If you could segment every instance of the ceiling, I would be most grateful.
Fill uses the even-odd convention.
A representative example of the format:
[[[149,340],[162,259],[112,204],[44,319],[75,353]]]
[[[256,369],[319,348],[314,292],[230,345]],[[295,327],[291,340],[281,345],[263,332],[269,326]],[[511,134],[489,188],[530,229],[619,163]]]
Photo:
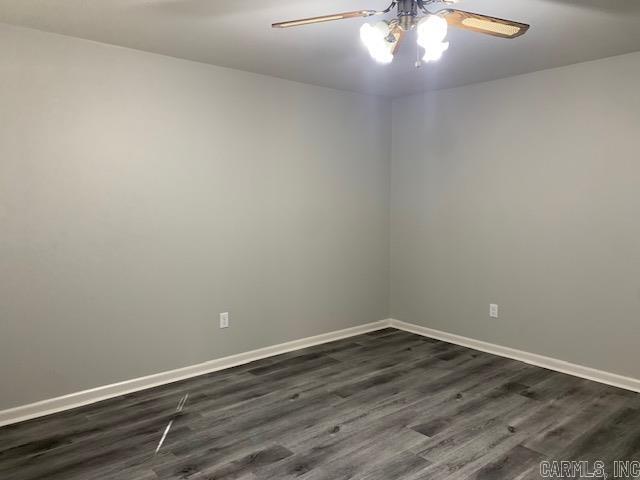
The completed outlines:
[[[358,27],[368,19],[347,20],[282,30],[270,28],[271,22],[359,9],[384,9],[391,0],[0,0],[0,22],[28,27],[248,71],[334,88],[391,96],[396,96],[484,81],[636,51],[640,50],[640,0],[461,0],[456,8],[532,24],[531,30],[522,38],[507,40],[461,31],[449,31],[450,48],[439,62],[417,69],[413,66],[416,56],[415,41],[409,38],[391,66],[375,64],[359,41]]]

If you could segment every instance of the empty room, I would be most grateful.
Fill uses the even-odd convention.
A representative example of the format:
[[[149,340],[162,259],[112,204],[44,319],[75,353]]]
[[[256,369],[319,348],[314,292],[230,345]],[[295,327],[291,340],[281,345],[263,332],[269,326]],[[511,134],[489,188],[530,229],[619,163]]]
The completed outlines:
[[[0,0],[0,480],[463,480],[640,479],[640,0]]]

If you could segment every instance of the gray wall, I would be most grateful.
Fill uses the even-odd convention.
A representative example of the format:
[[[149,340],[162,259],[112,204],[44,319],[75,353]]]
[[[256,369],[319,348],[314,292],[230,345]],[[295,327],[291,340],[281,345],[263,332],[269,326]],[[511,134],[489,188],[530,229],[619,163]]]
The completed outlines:
[[[391,315],[397,319],[640,378],[637,344],[640,333],[640,173],[637,148],[640,131],[640,53],[393,101],[393,139],[387,101],[7,26],[0,26],[0,351],[0,409],[196,363],[268,345],[386,318],[391,290]],[[218,312],[231,311],[231,329],[218,330]],[[488,319],[488,303],[500,303],[501,318]],[[389,148],[391,152],[391,202],[389,196]]]
[[[378,99],[27,30],[0,25],[0,399],[0,409],[196,363],[273,344],[387,318],[388,314],[388,216],[390,104]],[[231,329],[218,330],[218,312],[231,312]]]
[[[640,327],[640,53],[627,55],[483,84],[396,100],[393,107],[391,265],[391,313],[394,318],[450,332],[640,378],[638,346]],[[502,314],[498,320],[488,318],[488,307],[491,302],[500,304]]]

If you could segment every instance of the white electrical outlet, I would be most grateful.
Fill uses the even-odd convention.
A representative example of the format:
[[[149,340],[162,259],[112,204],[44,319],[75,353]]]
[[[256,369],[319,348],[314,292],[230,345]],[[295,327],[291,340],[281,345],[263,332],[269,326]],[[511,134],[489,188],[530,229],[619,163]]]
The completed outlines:
[[[220,321],[220,328],[228,328],[229,326],[229,313],[227,312],[223,312],[225,313],[220,313],[219,319]]]
[[[490,304],[489,315],[492,318],[498,318],[499,316],[499,308],[497,304]]]

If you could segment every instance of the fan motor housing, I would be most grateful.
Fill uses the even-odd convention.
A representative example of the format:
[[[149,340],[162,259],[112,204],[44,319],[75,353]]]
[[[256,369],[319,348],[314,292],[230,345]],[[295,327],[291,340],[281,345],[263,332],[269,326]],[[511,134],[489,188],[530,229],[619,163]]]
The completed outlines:
[[[412,29],[415,24],[415,19],[418,14],[418,4],[417,0],[399,0],[397,3],[397,13],[398,17],[399,25],[402,29],[406,31]]]

